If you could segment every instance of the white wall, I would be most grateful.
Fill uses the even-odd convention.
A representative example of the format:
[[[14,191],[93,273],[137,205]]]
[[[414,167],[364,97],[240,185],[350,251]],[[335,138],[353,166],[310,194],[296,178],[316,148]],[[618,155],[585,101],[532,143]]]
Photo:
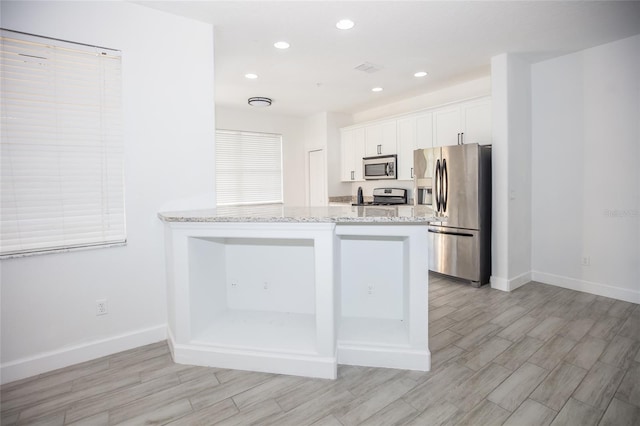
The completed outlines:
[[[487,76],[480,78],[457,84],[437,90],[427,92],[421,95],[394,102],[378,107],[363,110],[353,114],[353,123],[360,123],[368,121],[412,112],[435,107],[454,102],[491,95],[491,77]]]
[[[3,260],[1,266],[1,349],[2,381],[6,382],[125,349],[164,339],[166,331],[166,307],[163,226],[156,215],[161,205],[172,199],[186,198],[214,191],[214,153],[213,31],[210,25],[174,16],[129,3],[117,2],[1,2],[1,27],[35,34],[122,50],[126,204],[128,243],[122,247]],[[95,301],[102,298],[108,299],[109,315],[95,316]]]
[[[492,228],[491,243],[492,249],[491,286],[505,291],[509,291],[509,205],[508,198],[509,170],[508,143],[509,133],[508,120],[509,114],[508,79],[509,75],[508,70],[509,59],[507,54],[502,54],[492,58],[491,62],[492,72],[492,203]]]
[[[325,165],[324,178],[327,183],[327,198],[326,202],[328,202],[328,197],[343,196],[350,195],[351,189],[351,185],[348,183],[341,182],[341,141],[340,128],[348,126],[352,123],[352,118],[349,114],[330,112],[322,112],[313,115],[305,119],[305,129],[306,137],[305,141],[307,156],[309,151],[318,150],[322,150],[325,160]],[[308,173],[309,169],[307,160],[307,179],[309,179]]]
[[[305,205],[306,201],[305,158],[305,119],[297,117],[274,114],[266,110],[253,108],[249,106],[245,108],[238,108],[220,105],[216,106],[216,127],[220,129],[249,131],[281,134],[283,145],[283,195],[285,203],[292,205]]]
[[[492,58],[492,129],[493,133],[492,154],[492,267],[491,284],[493,288],[509,291],[529,282],[531,278],[531,109],[531,89],[530,64],[515,54],[502,54]]]
[[[532,65],[533,180],[532,219],[533,232],[532,251],[533,279],[543,282],[640,303],[640,35]],[[590,257],[590,266],[582,266],[582,257]]]

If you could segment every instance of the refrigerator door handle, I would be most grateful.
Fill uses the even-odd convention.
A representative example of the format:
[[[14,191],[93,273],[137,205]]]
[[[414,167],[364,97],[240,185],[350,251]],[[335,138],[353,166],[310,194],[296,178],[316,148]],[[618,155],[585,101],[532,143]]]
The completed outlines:
[[[437,234],[450,235],[466,237],[474,237],[474,235],[475,234],[462,232],[448,231],[439,230],[431,228],[428,228],[428,232],[431,233]]]
[[[441,207],[440,204],[440,176],[441,170],[440,166],[440,162],[439,158],[436,162],[435,174],[434,179],[434,194],[436,202],[436,211],[439,212]]]
[[[442,175],[441,180],[444,180],[444,184],[441,182],[442,199],[441,204],[442,202],[442,207],[443,213],[447,211],[448,191],[448,174],[446,162],[446,159],[442,159],[442,169],[441,173]]]

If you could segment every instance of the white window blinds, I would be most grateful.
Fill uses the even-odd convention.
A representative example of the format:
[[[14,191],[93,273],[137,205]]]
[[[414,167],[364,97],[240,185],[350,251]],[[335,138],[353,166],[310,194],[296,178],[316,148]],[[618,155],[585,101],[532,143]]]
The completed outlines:
[[[1,144],[0,255],[6,256],[121,243],[125,242],[122,115],[121,106],[121,63],[120,52],[2,30],[0,47],[1,95]]]
[[[282,140],[281,135],[273,134],[223,130],[216,130],[216,189],[218,205],[247,204],[276,203],[282,203],[283,199],[282,190]]]

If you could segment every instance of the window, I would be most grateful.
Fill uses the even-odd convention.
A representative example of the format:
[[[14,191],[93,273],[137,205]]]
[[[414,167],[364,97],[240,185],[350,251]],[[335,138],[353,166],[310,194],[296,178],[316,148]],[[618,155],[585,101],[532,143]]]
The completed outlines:
[[[121,60],[119,51],[84,45],[2,30],[0,47],[1,95],[1,141],[0,256],[10,256],[124,243],[126,239],[125,229],[121,92]]]
[[[217,205],[282,203],[283,199],[282,190],[282,135],[239,131],[216,130],[216,187]]]

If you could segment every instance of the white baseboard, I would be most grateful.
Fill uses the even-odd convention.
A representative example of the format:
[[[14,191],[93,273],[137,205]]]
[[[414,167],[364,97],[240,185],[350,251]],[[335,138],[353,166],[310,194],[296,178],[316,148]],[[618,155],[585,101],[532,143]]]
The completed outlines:
[[[327,357],[299,354],[290,354],[274,353],[222,347],[212,347],[199,344],[190,344],[184,345],[171,342],[173,361],[179,364],[183,364],[239,370],[252,371],[327,379],[337,379],[337,364],[336,357]]]
[[[158,326],[133,331],[115,336],[40,354],[0,364],[0,383],[3,384],[30,377],[47,372],[79,363],[88,361],[115,353],[164,340],[167,335],[167,328],[166,323]]]
[[[373,367],[380,368],[387,368],[422,371],[430,371],[431,367],[431,355],[429,350],[415,350],[400,348],[369,348],[363,345],[355,345],[341,344],[338,341],[338,364]]]
[[[591,282],[568,277],[545,273],[537,271],[532,271],[532,279],[535,281],[560,287],[583,292],[616,299],[638,304],[640,304],[640,290],[631,290],[599,283]]]
[[[526,284],[532,280],[531,272],[527,272],[511,279],[502,278],[494,276],[491,276],[490,281],[491,288],[503,291],[509,292],[514,290]]]

